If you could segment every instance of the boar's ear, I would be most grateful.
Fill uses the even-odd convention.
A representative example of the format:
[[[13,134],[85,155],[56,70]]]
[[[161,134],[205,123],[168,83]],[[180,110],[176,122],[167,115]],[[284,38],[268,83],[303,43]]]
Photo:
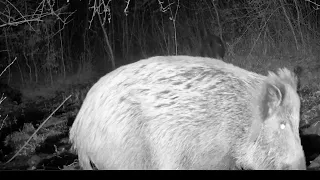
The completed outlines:
[[[281,80],[282,81],[287,84],[291,86],[295,91],[297,90],[298,82],[298,77],[296,77],[301,75],[302,68],[298,66],[299,67],[295,69],[296,74],[292,73],[292,72],[285,68],[279,69],[277,73],[278,73],[278,76]],[[274,77],[274,73],[273,75],[270,75]]]
[[[261,96],[259,101],[260,105],[259,104],[260,110],[260,120],[256,120],[252,122],[251,129],[251,133],[249,139],[252,142],[256,141],[259,135],[262,123],[269,117],[275,113],[277,109],[281,106],[284,93],[284,85],[280,83],[269,82],[265,82],[263,87],[262,90]]]
[[[275,112],[279,107],[282,103],[285,91],[285,85],[279,82],[266,82],[264,88],[264,93],[262,93],[262,100],[260,106],[261,109],[260,110],[262,118],[263,121],[275,113]]]

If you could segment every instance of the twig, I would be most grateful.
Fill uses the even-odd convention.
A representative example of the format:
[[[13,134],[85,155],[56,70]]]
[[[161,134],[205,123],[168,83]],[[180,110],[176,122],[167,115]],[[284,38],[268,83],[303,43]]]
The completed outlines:
[[[125,0],[126,6],[124,10],[125,15],[127,16],[129,12],[128,13],[128,9],[130,2],[130,0],[127,0],[126,2]]]
[[[12,6],[18,13],[18,15],[19,13],[21,17],[24,18],[24,19],[34,31],[35,31],[31,25],[27,20],[28,19],[25,19],[21,12],[11,3],[9,2],[11,1],[6,0],[6,2]],[[8,23],[10,23],[9,21]]]
[[[17,57],[15,57],[15,58],[5,69],[1,72],[0,76],[2,76],[2,75],[6,70],[7,69],[16,61]]]
[[[25,143],[13,157],[8,160],[5,164],[6,164],[13,160],[21,151],[30,141],[33,137],[42,127],[52,116],[69,98],[73,95],[70,95],[54,110],[47,118],[37,129],[30,137]]]
[[[20,24],[26,23],[27,21],[27,23],[35,21],[37,22],[41,22],[44,20],[34,19],[29,19],[31,20],[26,20],[14,22],[10,23],[12,22],[9,22],[5,24],[0,25],[0,28],[2,28],[6,26],[18,26]]]
[[[320,8],[319,9],[320,5],[315,2],[314,2],[310,0],[306,0],[304,1],[309,2],[317,7],[314,8],[314,10],[319,10]]]
[[[164,13],[171,8],[171,4],[172,5],[175,3],[170,3],[165,7],[163,7],[163,4],[164,2],[160,0],[158,0],[158,2],[160,6],[160,11]]]
[[[32,31],[36,31],[32,26],[32,22],[43,22],[43,20],[42,19],[48,16],[53,16],[55,17],[64,24],[66,24],[68,19],[73,13],[63,13],[63,11],[67,10],[68,5],[65,5],[59,9],[55,11],[53,10],[54,2],[53,0],[53,4],[49,4],[52,2],[47,0],[42,0],[32,14],[28,15],[27,14],[23,15],[14,4],[11,3],[7,0],[6,1],[10,6],[11,7],[16,11],[18,12],[18,16],[21,16],[19,17],[11,17],[10,12],[10,11],[6,12],[8,13],[0,12],[0,14],[8,19],[7,22],[5,20],[1,19],[0,20],[3,24],[0,25],[0,29],[6,26],[17,26],[21,24],[27,23]],[[71,14],[64,19],[61,19],[60,15],[64,15],[62,14]]]
[[[0,105],[6,98],[6,96],[5,98],[4,93],[2,93],[2,95],[0,99]],[[0,114],[0,116],[1,116],[1,115]]]
[[[2,129],[8,116],[7,114],[6,116],[3,120],[1,125],[0,130]]]
[[[94,4],[90,7],[89,8],[89,9],[93,9],[93,12],[90,20],[89,21],[89,28],[90,30],[93,19],[95,15],[100,15],[104,14],[103,22],[103,26],[106,20],[107,15],[109,24],[111,20],[111,9],[110,4],[112,0],[108,0],[108,2],[102,1],[100,1],[94,0]],[[89,3],[90,5],[90,2]]]

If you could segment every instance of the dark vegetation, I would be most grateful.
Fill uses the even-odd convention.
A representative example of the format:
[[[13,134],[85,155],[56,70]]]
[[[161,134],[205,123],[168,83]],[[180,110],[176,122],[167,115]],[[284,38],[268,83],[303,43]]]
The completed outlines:
[[[34,1],[20,0],[0,0],[0,26],[1,30],[0,41],[0,66],[1,70],[0,87],[2,95],[0,107],[0,169],[78,169],[76,156],[71,150],[68,141],[68,132],[86,94],[93,83],[101,76],[122,65],[155,55],[175,55],[212,56],[212,36],[215,35],[221,38],[226,48],[226,52],[223,60],[249,70],[264,74],[269,70],[274,70],[280,67],[288,67],[299,76],[299,85],[298,92],[301,98],[301,116],[300,133],[309,169],[319,170],[320,162],[320,90],[320,73],[319,19],[318,1],[304,0],[273,0],[269,1],[257,0],[241,0],[237,1],[227,0],[112,0],[72,0],[68,2],[64,0],[38,0]]]

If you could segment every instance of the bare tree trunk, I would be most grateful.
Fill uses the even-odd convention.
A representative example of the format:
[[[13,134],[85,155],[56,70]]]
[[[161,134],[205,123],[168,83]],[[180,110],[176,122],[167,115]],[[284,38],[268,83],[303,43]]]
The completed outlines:
[[[37,70],[38,72],[36,64],[34,57],[34,54],[33,56],[34,52],[32,52],[31,55],[31,59],[34,67],[35,77],[35,83],[38,83],[38,75]]]
[[[23,52],[24,57],[26,61],[26,64],[29,70],[29,82],[32,82],[32,69],[29,64],[28,61],[28,59],[26,55],[25,50]]]
[[[8,29],[4,28],[5,39],[6,43],[6,47],[8,55],[8,64],[12,63],[10,62],[11,60],[11,55],[9,49],[10,47],[9,46],[7,34],[7,30]],[[11,69],[9,66],[8,71],[8,82],[7,82],[9,85],[11,78],[11,73],[10,69]]]
[[[214,7],[216,15],[218,25],[219,29],[219,35],[221,40],[223,40],[222,33],[222,29],[220,21],[220,19],[219,15],[218,10],[214,2],[214,0],[212,0],[212,3]]]
[[[66,78],[66,68],[65,64],[64,53],[63,42],[62,31],[59,32],[60,42],[60,46],[61,60],[63,75],[64,78]],[[59,25],[59,29],[61,29],[61,22],[59,22],[58,25]]]
[[[289,26],[293,34],[294,39],[296,44],[296,48],[297,50],[299,49],[298,44],[297,38],[293,27],[289,17],[288,16],[286,10],[284,6],[283,0],[280,0],[281,6],[281,7],[283,10],[285,16],[287,20]]]
[[[300,18],[301,13],[300,15],[301,12],[299,8],[297,0],[294,0],[296,10],[297,16],[297,20],[298,30],[299,28],[302,44],[305,48],[305,43],[304,38],[301,27],[301,16]]]
[[[114,69],[116,68],[115,66],[115,62],[113,53],[109,40],[108,36],[104,27],[103,24],[102,20],[99,14],[96,16],[98,16],[101,27],[104,35],[107,46],[109,50],[108,55],[109,53],[112,64],[112,68]]]
[[[23,75],[19,62],[19,60],[17,60],[17,63],[20,74],[20,76],[22,84],[25,84],[24,77],[23,79]]]

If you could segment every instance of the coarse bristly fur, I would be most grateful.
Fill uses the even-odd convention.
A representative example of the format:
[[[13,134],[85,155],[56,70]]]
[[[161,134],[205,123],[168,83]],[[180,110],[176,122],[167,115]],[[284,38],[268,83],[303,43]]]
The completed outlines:
[[[277,74],[270,72],[268,76],[256,74],[216,59],[185,56],[158,56],[142,60],[119,68],[101,78],[89,91],[75,120],[70,131],[70,140],[79,157],[80,166],[84,169],[92,169],[91,162],[99,169],[246,169],[306,169],[304,153],[302,149],[298,132],[300,101],[296,91],[296,78],[288,69],[279,69]]]

